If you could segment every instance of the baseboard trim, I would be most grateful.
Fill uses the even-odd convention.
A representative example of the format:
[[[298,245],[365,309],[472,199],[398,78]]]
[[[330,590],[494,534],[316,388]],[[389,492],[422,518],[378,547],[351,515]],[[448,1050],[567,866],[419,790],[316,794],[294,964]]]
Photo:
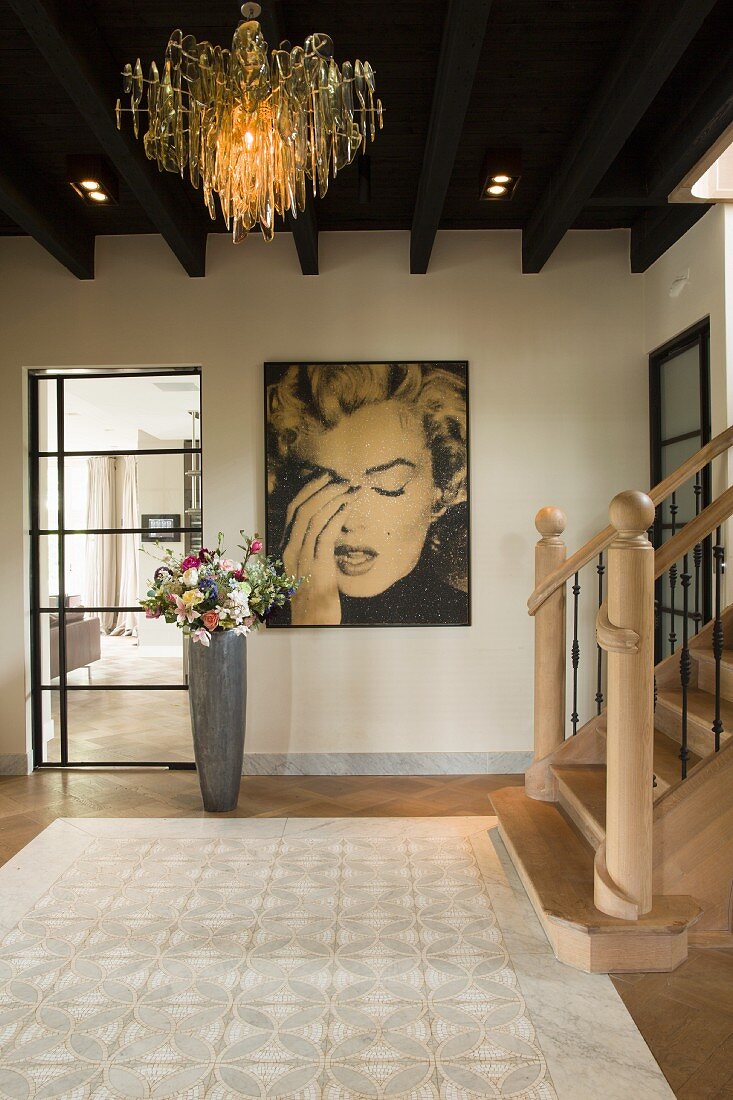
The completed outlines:
[[[267,753],[245,753],[243,775],[392,775],[509,774],[524,773],[534,759],[531,752],[509,752],[467,753],[300,753],[287,754]]]
[[[0,775],[7,776],[13,776],[28,775],[33,771],[32,758],[30,753],[22,754],[0,754]]]

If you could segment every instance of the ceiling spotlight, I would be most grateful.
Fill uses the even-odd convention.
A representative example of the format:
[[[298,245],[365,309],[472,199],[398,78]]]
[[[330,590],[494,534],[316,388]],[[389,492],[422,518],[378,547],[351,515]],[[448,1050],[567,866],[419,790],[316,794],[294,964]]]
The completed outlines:
[[[118,179],[112,167],[104,157],[97,155],[75,155],[67,157],[67,180],[78,196],[88,205],[110,205],[118,202]]]
[[[480,178],[479,199],[490,201],[506,201],[512,199],[521,176],[521,152],[516,149],[505,149],[503,150],[490,150],[486,153]]]

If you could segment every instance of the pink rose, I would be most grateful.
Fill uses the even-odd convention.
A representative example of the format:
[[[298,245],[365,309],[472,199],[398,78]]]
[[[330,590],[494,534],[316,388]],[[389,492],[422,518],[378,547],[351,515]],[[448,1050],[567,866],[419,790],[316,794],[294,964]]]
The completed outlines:
[[[217,628],[219,621],[219,614],[215,611],[207,611],[202,616],[202,621],[205,627],[208,631],[212,632]]]
[[[254,554],[258,553],[263,549],[263,544],[261,540],[255,539],[251,544],[250,550]]]
[[[190,555],[182,560],[180,568],[182,573],[189,569],[198,569],[199,565],[201,564],[197,555]]]

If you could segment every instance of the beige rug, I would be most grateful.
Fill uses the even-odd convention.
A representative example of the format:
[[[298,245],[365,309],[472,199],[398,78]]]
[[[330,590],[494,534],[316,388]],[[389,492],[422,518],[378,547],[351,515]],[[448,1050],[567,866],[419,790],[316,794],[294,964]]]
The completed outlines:
[[[555,962],[486,833],[494,819],[310,821],[58,821],[0,873],[0,888],[8,886],[0,922],[7,930],[0,952],[0,1096],[20,1100],[51,1098],[175,1097],[184,1100],[277,1097],[301,1100],[400,1097],[420,1100],[516,1097],[525,1100],[602,1096],[668,1097],[672,1095],[607,979],[578,975]],[[588,1044],[576,1024],[592,989],[596,1031],[606,1030],[579,1059],[575,1045]],[[544,1006],[533,986],[528,968],[550,969]],[[567,1036],[542,1033],[549,1018],[567,1012]],[[32,899],[44,874],[52,880]]]

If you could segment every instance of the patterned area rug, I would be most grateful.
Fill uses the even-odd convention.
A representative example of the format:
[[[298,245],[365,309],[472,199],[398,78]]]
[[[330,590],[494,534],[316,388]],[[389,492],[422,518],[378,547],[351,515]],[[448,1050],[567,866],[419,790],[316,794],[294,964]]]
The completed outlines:
[[[463,1100],[484,1096],[547,1100],[569,1094],[556,1086],[492,901],[492,880],[502,869],[487,836],[488,821],[467,818],[421,821],[302,823],[289,833],[284,822],[272,822],[273,835],[247,821],[212,822],[210,834],[188,821],[172,836],[169,822],[97,822],[103,835],[83,831],[86,822],[63,823],[84,838],[52,883],[4,938],[0,955],[0,1095],[14,1099],[141,1097],[226,1100],[237,1097],[348,1100],[359,1097]],[[639,1096],[672,1096],[663,1084],[643,1092]]]

